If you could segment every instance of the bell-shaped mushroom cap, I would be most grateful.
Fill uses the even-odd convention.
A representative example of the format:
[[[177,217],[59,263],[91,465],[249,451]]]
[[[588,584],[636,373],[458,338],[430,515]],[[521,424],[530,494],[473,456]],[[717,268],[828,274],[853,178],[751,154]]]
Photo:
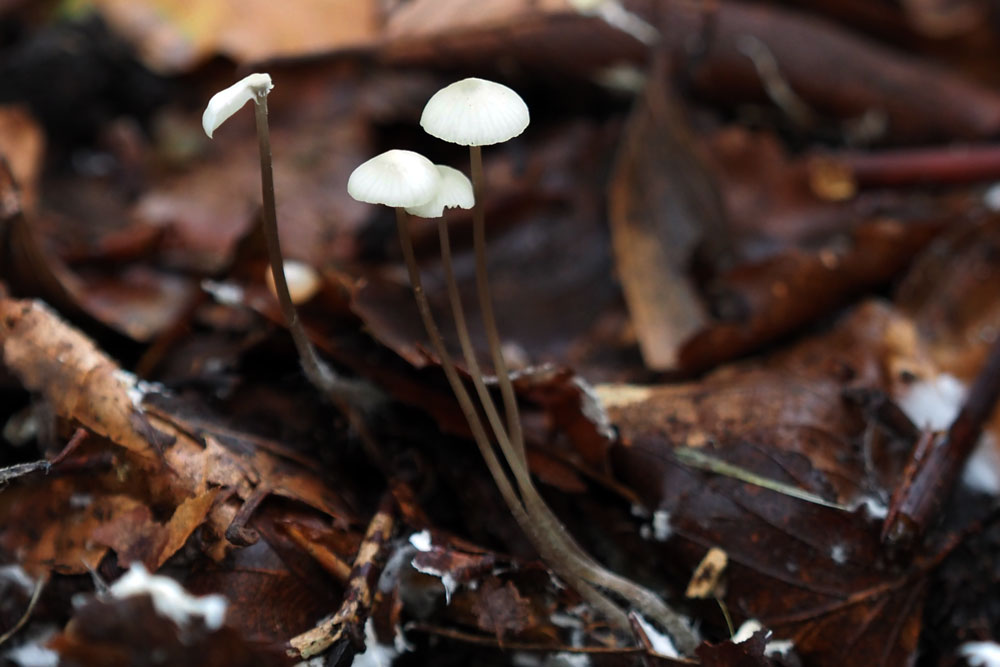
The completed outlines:
[[[273,84],[268,73],[254,73],[246,77],[229,87],[215,94],[210,100],[203,114],[203,128],[210,139],[216,129],[249,101],[260,95],[265,95],[273,89]]]
[[[318,291],[322,285],[322,281],[317,271],[308,264],[294,260],[284,260],[283,268],[290,297],[294,305],[300,305],[309,301]],[[269,265],[265,272],[265,282],[271,294],[278,298],[275,278]]]
[[[362,164],[353,171],[349,179],[347,188],[350,196],[359,201],[375,204],[382,204],[394,207],[415,207],[426,203],[435,196],[440,182],[440,175],[434,164],[420,154],[411,151],[394,149],[374,157]]]
[[[470,146],[480,146],[501,143],[521,134],[530,122],[528,107],[516,92],[504,85],[477,78],[467,78],[447,86],[433,95],[424,108],[420,122],[423,129],[432,136],[453,143]]]
[[[445,208],[457,208],[469,209],[474,206],[474,196],[473,187],[470,181],[461,171],[445,165],[435,165],[441,177],[439,186],[435,195],[431,200],[420,206],[406,208],[407,212],[418,217],[429,218],[437,218],[442,216]]]

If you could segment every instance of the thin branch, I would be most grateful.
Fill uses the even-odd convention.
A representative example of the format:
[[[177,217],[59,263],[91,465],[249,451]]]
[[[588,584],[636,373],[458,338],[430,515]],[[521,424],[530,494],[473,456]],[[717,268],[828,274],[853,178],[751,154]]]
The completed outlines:
[[[24,613],[10,630],[0,635],[0,647],[4,644],[22,628],[26,624],[39,600],[47,580],[45,577],[40,577],[36,582],[30,599],[27,607]]]

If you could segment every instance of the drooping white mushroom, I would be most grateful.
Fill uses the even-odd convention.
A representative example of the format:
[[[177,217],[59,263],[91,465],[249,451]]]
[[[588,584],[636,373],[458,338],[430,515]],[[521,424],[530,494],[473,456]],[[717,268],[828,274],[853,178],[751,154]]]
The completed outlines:
[[[477,78],[468,78],[449,85],[435,93],[427,103],[421,116],[420,125],[428,134],[448,142],[468,146],[483,146],[504,142],[521,134],[531,121],[527,105],[515,91],[501,84]]]
[[[440,175],[440,184],[434,197],[424,205],[413,207],[407,207],[406,211],[412,215],[424,218],[438,218],[442,216],[445,208],[456,208],[469,209],[473,207],[475,201],[471,181],[459,170],[443,165],[435,165]]]
[[[405,150],[393,149],[372,158],[357,167],[349,177],[347,188],[351,197],[364,203],[381,204],[393,207],[416,207],[427,203],[436,195],[441,179],[438,169],[428,159],[417,153]]]
[[[211,138],[217,128],[250,100],[254,101],[254,113],[258,140],[261,175],[262,203],[261,221],[275,293],[299,355],[303,369],[309,379],[315,386],[328,395],[341,394],[346,390],[346,384],[319,356],[299,318],[286,280],[278,230],[267,105],[267,97],[274,86],[268,73],[254,73],[212,96],[202,117],[204,131]]]
[[[250,100],[267,95],[273,88],[271,77],[266,73],[255,73],[249,75],[231,86],[215,94],[210,100],[203,114],[202,122],[204,130],[209,138],[212,138],[214,131],[223,123]]]

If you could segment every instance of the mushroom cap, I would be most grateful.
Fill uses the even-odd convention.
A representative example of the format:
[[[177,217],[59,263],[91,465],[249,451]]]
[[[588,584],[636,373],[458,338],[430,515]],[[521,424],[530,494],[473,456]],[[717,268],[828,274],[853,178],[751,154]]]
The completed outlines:
[[[445,208],[459,208],[468,209],[473,207],[475,201],[473,187],[470,181],[461,171],[445,165],[435,165],[440,175],[440,183],[434,197],[426,203],[419,206],[406,208],[407,212],[418,217],[429,218],[437,218],[442,216]]]
[[[297,260],[283,260],[283,269],[291,300],[296,305],[300,305],[310,301],[320,288],[322,281],[316,270],[308,264]],[[277,289],[275,283],[275,278],[269,265],[265,272],[265,282],[270,292],[277,298]]]
[[[203,128],[209,138],[212,138],[214,131],[223,123],[250,100],[256,97],[267,95],[273,88],[271,77],[266,73],[255,73],[247,76],[231,86],[215,94],[209,101],[202,118]]]
[[[435,196],[441,179],[437,168],[428,159],[417,153],[405,150],[393,149],[372,158],[362,164],[354,170],[349,178],[347,187],[349,195],[359,201],[375,204],[382,204],[394,207],[415,207],[426,203]]]
[[[520,96],[510,88],[501,84],[477,78],[468,78],[449,85],[435,93],[426,104],[420,122],[421,127],[430,135],[448,142],[470,146],[482,146],[504,142],[521,134],[530,122],[529,110]]]

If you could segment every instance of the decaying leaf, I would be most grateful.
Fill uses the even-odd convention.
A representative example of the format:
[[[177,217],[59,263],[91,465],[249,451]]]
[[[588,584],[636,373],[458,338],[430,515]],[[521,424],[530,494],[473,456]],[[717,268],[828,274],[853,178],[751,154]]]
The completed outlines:
[[[374,40],[379,6],[372,0],[315,0],[280,9],[271,3],[238,1],[193,5],[172,0],[153,0],[138,2],[115,0],[86,0],[77,4],[98,8],[113,26],[136,45],[147,65],[157,71],[168,73],[184,72],[200,64],[213,55],[226,55],[243,64],[266,59],[369,46]]]
[[[210,437],[199,443],[173,422],[145,412],[141,407],[143,387],[98,350],[93,343],[38,303],[0,299],[3,362],[34,390],[47,397],[58,417],[78,423],[123,449],[121,454],[100,448],[96,438],[85,451],[68,459],[78,466],[95,468],[101,474],[85,479],[71,472],[55,486],[65,491],[53,494],[45,484],[20,486],[3,497],[8,515],[4,536],[8,549],[28,538],[25,532],[42,530],[47,537],[34,544],[33,565],[81,573],[84,566],[95,567],[108,546],[113,548],[123,563],[138,559],[152,569],[160,566],[185,543],[196,527],[207,521],[217,526],[214,540],[218,541],[235,515],[232,508],[216,502],[221,488],[229,488],[240,498],[248,499],[258,492],[285,496],[302,502],[332,516],[350,517],[348,505],[307,472],[258,449],[245,461],[242,452],[222,446]],[[164,502],[171,507],[166,522],[154,519],[153,510],[162,511]],[[218,559],[226,552],[223,540],[216,555]],[[73,487],[83,479],[89,480],[85,488]],[[38,492],[47,495],[46,502],[37,502]],[[80,500],[75,504],[69,500],[76,494]],[[70,465],[63,460],[57,470]]]
[[[139,407],[141,392],[136,379],[124,373],[90,341],[73,330],[41,303],[3,299],[0,303],[0,340],[4,364],[19,376],[26,387],[47,397],[58,414],[76,421],[149,462],[157,461],[166,437],[157,433]]]
[[[596,18],[583,16],[565,0],[498,0],[484,4],[468,0],[418,0],[403,4],[388,17],[385,28],[385,41],[381,46],[382,56],[393,63],[446,65],[456,62],[492,68],[495,58],[502,54],[526,65],[534,64],[561,74],[586,75],[625,60],[642,59],[645,47],[633,37]],[[583,51],[566,48],[582,40],[594,47]]]
[[[597,389],[621,435],[623,445],[614,457],[623,480],[641,493],[647,505],[664,514],[669,525],[665,548],[695,568],[706,547],[720,547],[728,556],[726,603],[794,641],[796,652],[816,664],[839,664],[858,651],[871,651],[887,664],[896,664],[914,651],[919,630],[926,572],[890,560],[879,542],[880,519],[912,442],[889,426],[881,425],[849,396],[861,389],[875,393],[889,391],[886,363],[905,354],[918,362],[927,351],[899,346],[894,332],[908,320],[884,304],[870,303],[855,312],[827,335],[803,342],[763,363],[749,363],[718,371],[697,384],[644,388],[602,386]],[[802,488],[847,509],[839,509],[812,503],[733,478],[688,467],[670,451],[679,446],[693,447],[762,476]]]
[[[74,664],[285,664],[291,654],[328,663],[542,664],[767,666],[954,663],[960,641],[995,638],[1000,630],[987,559],[998,560],[993,494],[1000,493],[1000,416],[990,422],[949,503],[941,489],[927,495],[926,541],[883,543],[924,457],[970,393],[1000,327],[995,285],[1000,254],[999,191],[984,183],[1000,173],[1000,153],[984,143],[998,134],[1000,33],[978,1],[736,3],[638,0],[400,0],[180,3],[175,0],[82,0],[4,5],[4,106],[0,110],[0,439],[0,638],[4,651],[44,651],[38,633],[56,626],[49,647]],[[553,575],[499,498],[423,333],[402,269],[390,211],[352,201],[343,187],[356,164],[388,148],[408,148],[464,171],[468,152],[422,133],[420,109],[437,88],[465,75],[496,78],[526,97],[532,124],[514,141],[484,148],[490,285],[524,423],[529,467],[545,498],[589,556],[654,590],[698,627],[703,643],[681,659],[654,622],[632,613],[632,635],[609,627],[597,607]],[[282,315],[263,282],[265,261],[256,232],[261,199],[253,114],[240,112],[207,143],[197,120],[211,92],[252,71],[268,71],[277,85],[268,106],[284,254],[317,268],[323,286],[299,313],[321,355],[372,393],[332,409],[305,381]],[[171,576],[193,595],[220,593],[229,601],[224,629],[168,621],[144,598],[86,597],[137,563]],[[445,214],[476,352],[487,359],[476,300],[470,212]],[[411,225],[429,299],[455,352],[434,225],[414,220]]]
[[[479,628],[485,631],[494,633],[501,643],[506,633],[521,633],[534,623],[530,602],[521,596],[513,582],[509,581],[504,585],[495,579],[489,579],[483,585],[483,590],[476,603]]]
[[[707,325],[708,314],[693,281],[692,271],[699,259],[721,260],[728,237],[726,215],[714,180],[697,149],[676,98],[668,89],[667,68],[662,64],[652,72],[647,87],[633,111],[617,161],[609,196],[611,228],[615,251],[616,267],[645,363],[651,370],[670,370],[678,367],[678,353],[684,342]]]

